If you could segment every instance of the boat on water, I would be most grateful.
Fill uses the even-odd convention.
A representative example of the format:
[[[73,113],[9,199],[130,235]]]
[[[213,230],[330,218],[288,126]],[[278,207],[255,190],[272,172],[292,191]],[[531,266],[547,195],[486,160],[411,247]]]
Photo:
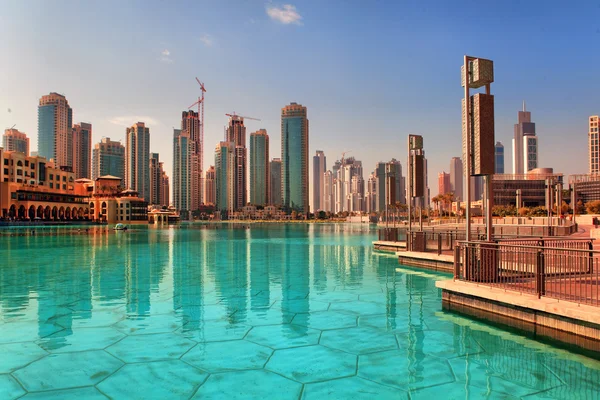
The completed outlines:
[[[127,230],[127,226],[121,223],[119,223],[115,225],[114,230],[119,231],[123,231]]]

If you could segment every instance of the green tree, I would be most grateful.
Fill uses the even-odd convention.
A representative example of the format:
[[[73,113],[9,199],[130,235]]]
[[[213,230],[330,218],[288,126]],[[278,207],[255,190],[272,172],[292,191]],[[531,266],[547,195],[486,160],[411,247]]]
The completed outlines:
[[[600,214],[600,200],[595,200],[597,201],[592,201],[588,202],[585,204],[585,208],[588,214]]]

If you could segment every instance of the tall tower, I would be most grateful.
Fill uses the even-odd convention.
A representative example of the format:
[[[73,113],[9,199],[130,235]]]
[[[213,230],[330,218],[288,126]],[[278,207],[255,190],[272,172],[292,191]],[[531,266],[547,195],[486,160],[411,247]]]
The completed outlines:
[[[6,129],[3,138],[3,146],[5,151],[9,151],[20,152],[25,154],[25,156],[29,156],[29,150],[30,148],[29,143],[29,139],[25,133],[21,132],[16,129]]]
[[[38,155],[42,156],[49,160],[53,158],[57,167],[64,166],[73,167],[72,136],[72,110],[65,96],[53,92],[48,95],[45,95],[40,99],[38,109]]]
[[[236,204],[237,198],[234,194],[238,183],[235,178],[236,166],[236,147],[234,142],[221,142],[216,146],[215,153],[215,204],[216,210],[229,214],[236,211]]]
[[[254,205],[267,205],[269,202],[269,186],[270,182],[269,165],[269,137],[265,128],[255,132],[250,135],[250,203]]]
[[[140,198],[143,198],[146,202],[150,202],[150,180],[149,169],[150,139],[149,128],[146,127],[144,122],[138,122],[126,130],[125,183],[126,188],[137,191]]]
[[[173,203],[175,208],[186,215],[191,209],[191,196],[190,173],[190,168],[191,150],[192,146],[189,133],[185,132],[180,129],[174,129],[173,136],[173,174],[172,178],[173,194]]]
[[[313,156],[313,210],[316,212],[320,210],[324,210],[324,174],[327,169],[326,166],[326,158],[324,152],[320,150],[317,150],[315,156]]]
[[[73,145],[72,143],[73,155],[73,171],[75,174],[76,179],[83,178],[91,178],[92,140],[92,124],[82,122],[79,124],[75,124],[73,127],[72,137]]]
[[[159,159],[159,153],[151,153],[150,156],[149,170],[150,178],[150,199],[149,203],[153,205],[165,205],[162,201],[163,196],[162,192],[163,176],[164,175],[163,164]]]
[[[216,176],[215,167],[211,165],[206,172],[204,188],[205,186],[205,194],[204,198],[205,204],[215,205],[216,201],[216,192],[215,182]]]
[[[598,174],[600,171],[600,158],[599,127],[599,123],[600,117],[596,115],[597,116],[590,116],[589,119],[588,145],[589,163],[589,174]]]
[[[102,139],[101,142],[96,144],[93,151],[93,156],[92,179],[94,180],[99,177],[107,175],[117,176],[123,180],[125,176],[125,148],[119,141],[112,141],[107,137]]]
[[[438,173],[438,194],[442,195],[451,192],[450,176],[451,175],[445,172],[440,172],[442,173]]]
[[[169,207],[170,203],[170,187],[169,178],[164,170],[162,171],[161,184],[160,194],[161,196],[160,205]],[[162,167],[162,162],[161,164],[161,169]]]
[[[233,115],[229,118],[229,123],[226,129],[226,142],[233,143],[234,149],[234,170],[232,172],[235,183],[233,191],[230,195],[233,196],[234,201],[232,207],[232,211],[237,211],[246,205],[247,201],[247,182],[246,184],[247,165],[246,129],[243,116]]]
[[[495,147],[495,173],[498,174],[504,174],[504,146],[501,142],[497,141]]]
[[[269,204],[279,207],[282,206],[282,163],[280,158],[274,158],[270,163],[269,169],[270,175],[270,185]]]
[[[202,180],[203,159],[202,154],[203,152],[202,141],[201,123],[198,112],[190,111],[182,111],[181,131],[189,137],[189,143],[190,147],[189,152],[189,174],[190,196],[189,210],[195,210],[199,209],[203,199]]]
[[[307,108],[296,103],[291,103],[282,109],[281,118],[281,130],[282,134],[281,145],[282,171],[282,199],[284,208],[291,211],[296,211],[305,214],[309,213],[308,194],[308,159],[309,137],[309,122],[307,118]]]
[[[460,157],[452,157],[450,164],[450,188],[454,195],[456,201],[462,201],[464,197],[463,188],[463,165],[462,161]]]
[[[537,153],[538,155],[538,145],[535,127],[535,123],[531,122],[531,112],[526,111],[526,105],[523,101],[523,110],[518,112],[518,123],[514,125],[514,136],[512,141],[513,149],[513,174],[523,174],[532,169],[537,168],[538,164]]]

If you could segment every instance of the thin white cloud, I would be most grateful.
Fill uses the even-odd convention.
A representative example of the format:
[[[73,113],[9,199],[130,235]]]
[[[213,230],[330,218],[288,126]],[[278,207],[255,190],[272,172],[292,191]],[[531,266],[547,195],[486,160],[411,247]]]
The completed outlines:
[[[130,127],[138,122],[145,122],[146,126],[151,128],[154,126],[161,125],[158,121],[148,116],[117,116],[119,117],[114,117],[109,120],[110,123],[116,125],[124,127]]]
[[[160,62],[171,63],[173,63],[173,61],[170,57],[171,52],[167,49],[166,49],[161,52]]]
[[[200,37],[200,41],[206,46],[209,47],[213,46],[214,42],[214,38],[210,35],[206,34],[204,34]]]
[[[279,22],[283,24],[291,24],[302,25],[302,16],[296,11],[296,7],[293,5],[287,4],[280,7],[271,5],[267,5],[266,11],[269,17],[273,20]]]

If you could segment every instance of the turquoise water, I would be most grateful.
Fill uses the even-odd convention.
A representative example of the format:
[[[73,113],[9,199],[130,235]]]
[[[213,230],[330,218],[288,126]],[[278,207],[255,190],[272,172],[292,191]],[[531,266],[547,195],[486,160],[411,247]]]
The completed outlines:
[[[394,257],[377,254],[370,249],[376,234],[364,226],[334,225],[276,225],[246,229],[146,229],[81,235],[0,237],[0,399],[140,398],[373,399],[489,399],[536,398],[592,399],[600,397],[600,362],[442,311],[440,294],[434,282],[447,276],[400,267]]]

